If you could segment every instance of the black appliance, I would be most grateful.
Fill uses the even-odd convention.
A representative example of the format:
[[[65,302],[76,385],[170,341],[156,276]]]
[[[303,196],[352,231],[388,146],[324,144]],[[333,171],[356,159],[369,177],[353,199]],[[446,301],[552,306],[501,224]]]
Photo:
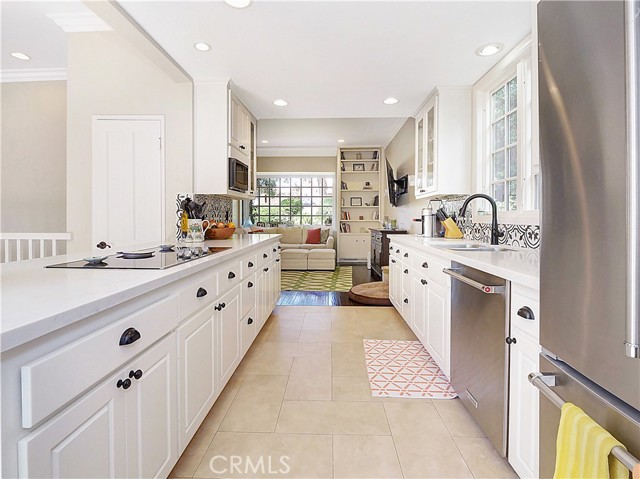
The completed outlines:
[[[392,206],[397,206],[399,196],[407,193],[408,189],[408,174],[396,180],[394,176],[393,170],[387,158],[386,162],[387,176],[389,196],[389,199]]]
[[[239,160],[231,157],[229,160],[229,189],[234,191],[245,192],[249,191],[249,175],[248,166]]]

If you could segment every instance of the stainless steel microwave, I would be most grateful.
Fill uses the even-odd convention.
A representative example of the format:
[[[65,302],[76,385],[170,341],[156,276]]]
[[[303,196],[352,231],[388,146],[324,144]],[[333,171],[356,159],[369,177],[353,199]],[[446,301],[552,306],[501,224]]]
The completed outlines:
[[[247,165],[235,158],[229,158],[229,189],[234,191],[245,192],[249,191],[249,174]]]

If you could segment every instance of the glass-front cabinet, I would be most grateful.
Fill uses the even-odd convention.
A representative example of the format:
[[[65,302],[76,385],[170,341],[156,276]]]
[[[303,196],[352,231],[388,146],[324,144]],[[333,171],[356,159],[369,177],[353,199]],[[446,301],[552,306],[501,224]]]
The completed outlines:
[[[437,164],[437,141],[436,137],[437,121],[437,96],[433,96],[429,101],[416,119],[416,152],[415,193],[416,198],[429,196],[437,191],[437,178],[436,174]]]

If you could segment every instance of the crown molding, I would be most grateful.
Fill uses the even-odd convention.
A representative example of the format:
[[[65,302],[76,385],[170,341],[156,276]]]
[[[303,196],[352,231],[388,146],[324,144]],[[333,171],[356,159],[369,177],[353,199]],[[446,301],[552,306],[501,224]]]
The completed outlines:
[[[4,70],[0,71],[0,82],[4,83],[15,82],[51,81],[65,81],[67,78],[67,68],[48,68],[46,69],[24,69]]]
[[[257,148],[257,156],[260,157],[335,157],[338,146],[328,147],[272,147],[264,146]]]
[[[106,31],[110,31],[113,29],[97,15],[89,10],[88,12],[66,13],[54,13],[46,15],[59,27],[66,33],[93,32]]]

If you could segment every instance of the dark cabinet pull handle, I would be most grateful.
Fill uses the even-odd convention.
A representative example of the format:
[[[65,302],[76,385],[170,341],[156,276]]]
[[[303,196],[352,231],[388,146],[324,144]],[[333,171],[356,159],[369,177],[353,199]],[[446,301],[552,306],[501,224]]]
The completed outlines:
[[[396,263],[396,260],[394,259],[391,260],[392,263]]]
[[[508,337],[507,336],[506,341],[505,339],[506,343],[510,345],[512,344],[516,344],[517,342],[516,338]]]
[[[222,310],[221,309],[220,305],[216,305],[218,306],[214,306],[214,310],[218,311]]]
[[[247,287],[249,288],[251,288],[255,285],[251,282],[248,282]]]
[[[273,252],[276,252],[278,250],[275,248],[273,248]]]
[[[231,279],[235,278],[236,276],[234,272],[230,271],[228,274],[228,278]]]
[[[423,262],[422,265],[423,268],[428,268],[428,264],[427,262]]]
[[[222,302],[224,303],[221,303],[220,308],[223,309],[226,307],[226,303]]]
[[[206,296],[208,294],[207,290],[201,287],[197,290],[197,292],[196,296],[199,298]]]
[[[525,319],[530,320],[534,320],[535,318],[534,314],[532,310],[532,309],[527,306],[524,306],[517,311],[517,315]]]
[[[240,145],[239,148],[239,149],[243,150],[246,149],[244,145]]]
[[[128,345],[133,343],[141,338],[141,333],[132,327],[127,329],[123,332],[119,341],[119,345],[122,346]]]
[[[396,253],[400,253],[400,250],[398,249],[397,248]]]
[[[127,379],[123,380],[118,380],[117,384],[117,388],[121,388],[121,387],[126,390],[127,389],[132,385],[130,384],[132,384],[130,379]]]
[[[421,279],[421,283],[424,285],[427,285],[428,284],[426,280],[425,279]]]
[[[264,268],[263,270],[264,272],[268,272],[269,270],[268,266],[267,268]]]
[[[249,325],[253,323],[255,321],[251,318],[250,319],[249,317],[247,322]]]
[[[254,266],[253,262],[249,261],[248,263],[248,267],[250,268],[254,267]]]
[[[405,298],[404,301],[405,304],[408,304],[409,302],[408,298]]]
[[[139,369],[134,372],[132,369],[129,373],[129,378],[134,378],[137,380],[138,380],[142,377],[143,373],[142,370]]]
[[[274,261],[279,262],[280,262],[280,259],[279,258]]]
[[[404,271],[405,274],[408,274],[409,272],[408,268],[407,270],[406,268]]]
[[[404,256],[405,258],[409,256],[408,253],[405,253]]]
[[[280,245],[276,248],[279,250],[281,250],[282,249]]]
[[[264,253],[263,256],[263,258],[267,258],[268,256],[268,254]]]
[[[111,248],[111,245],[110,245],[103,241],[100,241],[96,246],[97,248],[102,249]]]

